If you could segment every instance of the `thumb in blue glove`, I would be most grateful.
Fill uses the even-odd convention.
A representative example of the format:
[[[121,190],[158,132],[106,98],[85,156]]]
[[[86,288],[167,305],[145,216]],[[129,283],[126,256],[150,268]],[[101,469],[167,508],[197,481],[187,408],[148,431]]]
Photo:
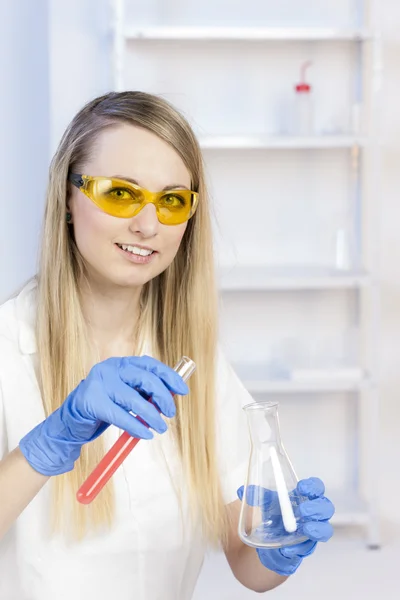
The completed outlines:
[[[319,478],[310,478],[299,481],[296,489],[296,493],[308,499],[297,507],[297,517],[302,517],[299,526],[300,530],[308,539],[300,544],[274,549],[267,549],[257,548],[257,553],[262,564],[267,568],[283,576],[289,576],[296,572],[303,559],[314,552],[318,542],[326,542],[333,536],[333,527],[329,522],[335,511],[332,502],[324,496],[325,486]],[[269,503],[273,492],[264,489],[264,494],[257,493],[259,505],[265,504],[265,497]],[[242,501],[244,490],[243,485],[238,491],[238,497]]]

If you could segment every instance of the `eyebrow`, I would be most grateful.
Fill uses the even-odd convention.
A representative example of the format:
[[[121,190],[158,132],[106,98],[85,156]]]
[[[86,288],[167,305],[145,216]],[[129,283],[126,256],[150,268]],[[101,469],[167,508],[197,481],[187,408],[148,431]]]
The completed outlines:
[[[131,178],[126,176],[118,175],[112,175],[111,178],[114,179],[119,179],[127,181],[135,185],[137,185],[141,187],[137,180]],[[189,190],[190,189],[186,186],[181,184],[174,184],[166,186],[160,191],[166,191],[178,189],[185,189]]]

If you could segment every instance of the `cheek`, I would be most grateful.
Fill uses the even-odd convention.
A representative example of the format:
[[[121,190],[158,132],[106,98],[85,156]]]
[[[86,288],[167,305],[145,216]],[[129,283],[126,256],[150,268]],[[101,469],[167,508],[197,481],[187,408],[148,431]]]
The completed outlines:
[[[103,248],[109,245],[113,230],[113,225],[114,218],[97,209],[92,205],[82,202],[80,208],[74,211],[74,224],[73,222],[75,240],[79,250],[84,258],[101,254]]]
[[[178,251],[179,248],[187,227],[187,223],[183,223],[185,224],[170,227],[166,226],[168,230],[166,233],[166,242],[165,246],[166,252],[169,257],[174,257]]]

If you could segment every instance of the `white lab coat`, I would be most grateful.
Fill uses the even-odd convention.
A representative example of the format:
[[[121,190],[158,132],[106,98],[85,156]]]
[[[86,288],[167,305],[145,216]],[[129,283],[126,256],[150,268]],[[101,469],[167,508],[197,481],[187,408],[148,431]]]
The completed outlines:
[[[204,557],[206,546],[198,527],[192,525],[185,496],[180,504],[174,488],[180,485],[181,474],[172,438],[168,432],[150,441],[141,441],[113,477],[116,497],[117,515],[113,530],[90,536],[81,543],[71,543],[48,535],[48,521],[51,486],[47,484],[21,515],[8,533],[0,542],[0,600],[108,600],[120,598],[126,600],[187,600],[191,598]],[[35,373],[36,347],[34,328],[36,285],[31,281],[18,296],[0,307],[0,458],[17,446],[21,438],[45,417]],[[217,398],[217,427],[219,447],[218,456],[225,503],[236,501],[236,489],[244,483],[249,447],[247,428],[241,406],[252,400],[224,358],[220,354],[218,367]],[[106,448],[111,445],[121,432],[111,426],[104,434]]]

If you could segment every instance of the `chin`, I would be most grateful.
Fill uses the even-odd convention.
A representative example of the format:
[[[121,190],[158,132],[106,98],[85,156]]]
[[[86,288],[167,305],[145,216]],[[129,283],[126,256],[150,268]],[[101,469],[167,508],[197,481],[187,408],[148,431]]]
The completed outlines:
[[[120,287],[133,287],[131,288],[141,287],[150,281],[158,276],[161,272],[158,268],[157,271],[152,271],[142,272],[130,273],[127,277],[127,274],[121,274],[118,278],[115,274],[110,274],[109,279],[111,281],[116,285]]]

